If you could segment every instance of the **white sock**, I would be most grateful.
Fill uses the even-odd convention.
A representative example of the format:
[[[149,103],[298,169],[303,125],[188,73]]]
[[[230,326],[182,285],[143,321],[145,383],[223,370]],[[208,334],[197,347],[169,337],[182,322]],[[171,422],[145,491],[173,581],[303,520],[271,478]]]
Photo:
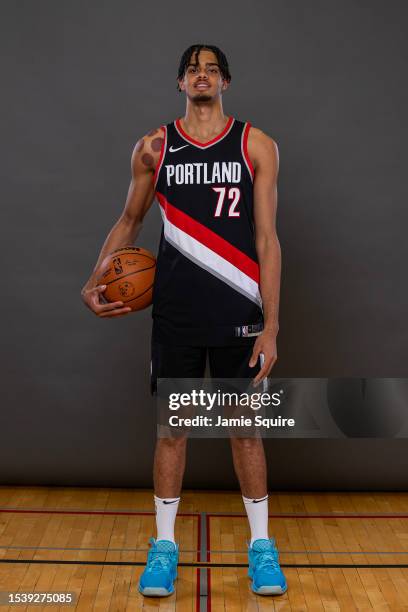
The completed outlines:
[[[157,535],[156,540],[168,540],[175,543],[174,534],[174,526],[179,503],[181,497],[173,498],[160,498],[154,495],[155,508],[156,512],[156,521]]]
[[[254,541],[258,539],[269,539],[268,532],[268,494],[267,496],[257,499],[242,496],[249,522],[251,534],[250,546],[252,546]]]

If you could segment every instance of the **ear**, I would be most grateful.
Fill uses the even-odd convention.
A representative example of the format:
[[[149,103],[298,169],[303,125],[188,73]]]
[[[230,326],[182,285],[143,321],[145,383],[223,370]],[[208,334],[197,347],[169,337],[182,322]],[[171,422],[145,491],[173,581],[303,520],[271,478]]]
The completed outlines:
[[[222,85],[222,91],[224,91],[229,87],[229,83],[225,80],[223,80]]]
[[[180,90],[184,91],[185,89],[184,83],[183,82],[184,78],[183,80],[178,79],[178,82]]]

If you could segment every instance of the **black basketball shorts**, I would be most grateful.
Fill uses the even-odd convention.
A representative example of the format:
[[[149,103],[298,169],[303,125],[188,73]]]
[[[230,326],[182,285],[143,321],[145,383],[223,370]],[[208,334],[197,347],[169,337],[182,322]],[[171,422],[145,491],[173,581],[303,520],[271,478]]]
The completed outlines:
[[[211,378],[233,378],[252,379],[257,375],[263,363],[263,355],[261,354],[257,364],[253,367],[248,366],[256,338],[248,338],[248,343],[243,345],[214,347],[178,346],[162,344],[152,339],[151,344],[151,394],[154,395],[157,391],[157,378],[204,378],[206,366],[207,353]]]

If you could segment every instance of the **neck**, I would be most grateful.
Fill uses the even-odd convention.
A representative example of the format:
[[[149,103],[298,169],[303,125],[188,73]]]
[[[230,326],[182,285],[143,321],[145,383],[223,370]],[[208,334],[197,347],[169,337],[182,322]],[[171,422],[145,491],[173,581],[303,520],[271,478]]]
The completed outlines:
[[[186,111],[184,116],[181,121],[183,129],[192,136],[195,136],[199,138],[206,139],[213,134],[216,134],[222,131],[228,120],[223,111],[221,98],[214,103],[195,103],[187,99]]]

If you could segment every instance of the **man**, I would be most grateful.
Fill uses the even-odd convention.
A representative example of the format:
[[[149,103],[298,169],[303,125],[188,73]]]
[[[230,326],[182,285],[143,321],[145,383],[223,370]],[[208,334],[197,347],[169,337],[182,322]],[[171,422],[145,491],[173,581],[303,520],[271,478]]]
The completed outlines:
[[[266,379],[277,358],[278,312],[281,256],[275,225],[277,200],[278,150],[275,141],[260,130],[223,113],[222,96],[231,80],[227,59],[219,48],[209,45],[192,45],[182,56],[177,79],[179,91],[186,93],[186,112],[184,117],[150,132],[137,142],[132,155],[132,178],[124,210],[105,241],[92,275],[82,290],[83,301],[99,318],[123,316],[131,310],[121,302],[106,304],[99,301],[103,286],[96,286],[97,271],[105,256],[116,248],[134,243],[147,211],[156,196],[161,209],[163,224],[154,289],[151,374],[151,390],[155,394],[157,378],[198,378],[203,377],[207,353],[212,377],[223,378],[254,378],[255,385]],[[139,590],[145,595],[166,596],[174,592],[174,580],[177,574],[178,548],[174,538],[174,525],[179,502],[185,463],[186,441],[185,437],[157,440],[154,464],[154,497],[156,512],[157,538],[152,540],[146,567],[140,579]],[[239,480],[251,532],[248,556],[253,591],[260,594],[283,594],[288,587],[279,566],[276,545],[268,534],[268,500],[265,456],[261,437],[253,438],[231,438],[234,467]]]

